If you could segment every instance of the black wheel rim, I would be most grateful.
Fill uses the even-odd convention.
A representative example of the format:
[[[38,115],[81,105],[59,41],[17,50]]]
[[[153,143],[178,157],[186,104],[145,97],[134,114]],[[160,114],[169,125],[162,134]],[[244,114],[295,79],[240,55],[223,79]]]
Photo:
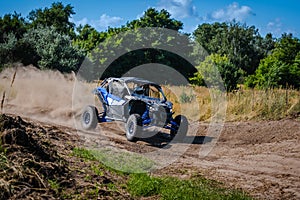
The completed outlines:
[[[85,124],[89,124],[90,120],[90,114],[87,112],[85,112],[84,116],[84,120]]]
[[[132,135],[134,131],[134,123],[132,121],[129,123],[128,130],[129,134]]]

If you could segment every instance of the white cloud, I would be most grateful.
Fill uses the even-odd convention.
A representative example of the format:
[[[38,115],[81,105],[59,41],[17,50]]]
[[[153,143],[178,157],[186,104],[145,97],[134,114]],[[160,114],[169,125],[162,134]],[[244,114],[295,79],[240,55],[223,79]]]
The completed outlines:
[[[109,26],[113,27],[120,24],[123,20],[123,18],[114,16],[112,17],[106,14],[103,14],[101,15],[99,20],[93,20],[91,24],[97,28],[97,27],[100,28],[108,28]]]
[[[157,9],[162,10],[160,9],[165,9],[175,18],[179,18],[181,19],[191,17],[198,17],[198,14],[192,0],[160,0],[160,1],[158,4]]]
[[[78,21],[74,21],[74,22],[78,27],[78,25],[82,25],[85,26],[83,25],[88,24],[88,19],[86,18],[84,18]]]
[[[115,27],[119,25],[123,20],[123,18],[115,16],[112,17],[106,14],[102,14],[98,20],[90,20],[86,18],[84,18],[80,20],[77,21],[72,18],[71,21],[75,23],[76,25],[77,26],[81,24],[82,25],[88,24],[95,28],[95,29],[100,30],[104,30],[108,28],[109,27]]]
[[[234,20],[240,21],[244,21],[247,17],[251,15],[255,15],[251,8],[248,6],[241,6],[237,3],[235,2],[231,4],[224,9],[221,9],[213,12],[209,15],[209,19],[215,20],[230,21],[236,19]]]
[[[277,32],[280,32],[281,30],[282,25],[281,20],[280,18],[276,18],[274,21],[270,21],[267,25],[267,29],[270,30]]]
[[[298,35],[297,31],[294,29],[287,26],[286,27],[286,23],[282,22],[282,20],[281,18],[277,18],[273,20],[269,22],[268,22],[264,28],[265,32],[267,33],[271,33],[276,37],[282,37],[280,36],[284,33],[292,33],[294,35]]]

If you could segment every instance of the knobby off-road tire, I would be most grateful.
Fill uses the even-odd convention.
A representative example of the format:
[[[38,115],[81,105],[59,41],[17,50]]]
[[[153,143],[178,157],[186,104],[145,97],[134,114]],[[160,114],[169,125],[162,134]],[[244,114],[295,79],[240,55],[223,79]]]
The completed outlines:
[[[97,107],[91,106],[87,106],[84,110],[81,117],[81,124],[83,129],[87,130],[91,130],[95,129],[98,123],[98,112],[96,108]]]
[[[131,114],[128,119],[125,127],[126,129],[126,137],[128,141],[136,142],[135,141],[137,140],[137,136],[142,133],[142,120],[139,114]]]
[[[177,141],[183,141],[187,134],[188,130],[188,122],[187,118],[183,115],[177,115],[174,119],[174,120],[179,126],[177,130],[175,131],[176,130],[171,130],[170,133],[172,138],[173,138]],[[176,128],[175,126],[174,128]]]

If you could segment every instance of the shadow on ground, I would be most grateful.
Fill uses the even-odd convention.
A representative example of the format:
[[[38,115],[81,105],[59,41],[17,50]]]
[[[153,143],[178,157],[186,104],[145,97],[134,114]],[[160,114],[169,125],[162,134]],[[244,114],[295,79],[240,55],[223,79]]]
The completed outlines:
[[[148,145],[160,148],[166,147],[168,145],[177,144],[175,143],[190,144],[200,144],[198,145],[209,143],[212,141],[213,137],[203,136],[187,136],[182,140],[176,140],[176,136],[175,138],[171,138],[169,134],[161,132],[155,133],[157,132],[149,132],[147,131],[142,137],[137,140],[140,141],[147,143]]]

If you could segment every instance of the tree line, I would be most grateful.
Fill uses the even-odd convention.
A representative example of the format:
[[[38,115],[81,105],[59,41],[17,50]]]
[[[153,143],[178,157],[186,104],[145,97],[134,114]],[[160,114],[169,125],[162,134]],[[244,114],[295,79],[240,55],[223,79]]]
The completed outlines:
[[[17,13],[6,14],[0,18],[0,70],[16,62],[26,65],[32,64],[42,69],[54,69],[67,73],[73,71],[77,72],[79,68],[83,63],[84,58],[88,58],[88,64],[93,66],[90,73],[92,80],[112,76],[120,76],[136,66],[148,63],[158,63],[170,66],[185,76],[194,85],[206,85],[202,72],[209,73],[213,66],[216,66],[228,91],[237,89],[240,84],[250,87],[266,88],[275,87],[287,87],[300,88],[300,40],[289,33],[283,33],[280,38],[275,38],[270,32],[263,37],[255,26],[249,26],[235,21],[227,22],[204,23],[199,25],[193,33],[182,33],[183,23],[173,18],[167,10],[157,10],[153,8],[147,9],[139,19],[129,21],[120,27],[110,27],[105,31],[98,31],[89,24],[77,26],[69,19],[75,14],[74,9],[70,4],[64,5],[58,1],[49,7],[32,10],[26,18]],[[136,50],[133,47],[141,44],[145,38],[139,34],[139,28],[156,27],[174,30],[175,35],[152,31],[150,35],[152,48],[144,48]],[[173,45],[175,41],[182,47],[187,56],[196,62],[191,63],[174,53],[155,48],[157,44]],[[199,58],[193,55],[195,43],[199,44],[208,52],[209,56]],[[119,50],[127,53],[114,60],[110,60]],[[108,69],[100,71],[108,65]]]

